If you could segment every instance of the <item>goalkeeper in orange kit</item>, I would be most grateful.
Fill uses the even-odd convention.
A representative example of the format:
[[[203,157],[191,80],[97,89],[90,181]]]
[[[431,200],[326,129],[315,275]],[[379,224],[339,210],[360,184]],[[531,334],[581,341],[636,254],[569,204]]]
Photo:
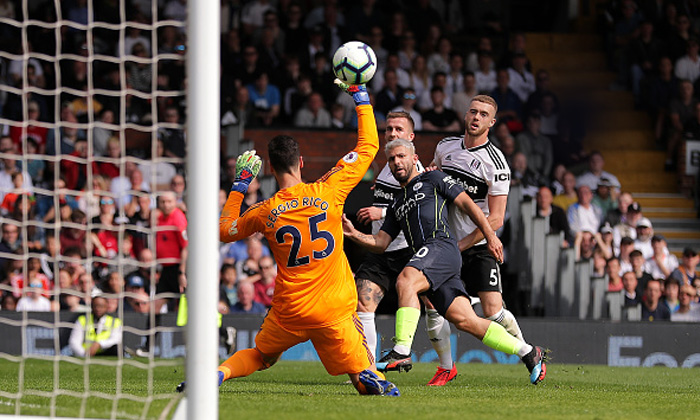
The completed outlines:
[[[342,215],[346,197],[365,175],[379,148],[377,129],[372,107],[364,85],[348,86],[336,79],[336,84],[354,97],[358,117],[358,140],[356,148],[339,160],[334,168],[313,184],[303,183],[301,176],[303,162],[297,141],[286,135],[275,136],[268,144],[269,161],[280,190],[270,199],[254,205],[239,217],[241,203],[250,182],[258,173],[262,162],[253,150],[246,152],[237,159],[237,175],[220,218],[220,238],[222,242],[238,241],[256,232],[262,232],[268,241],[278,268],[272,305],[255,339],[255,348],[237,351],[218,368],[219,384],[231,378],[243,377],[272,366],[284,351],[297,344],[311,340],[326,370],[332,375],[348,374],[353,384],[361,394],[400,396],[399,389],[375,369],[373,352],[368,348],[361,324],[356,314],[357,296],[354,278],[343,249]],[[177,390],[184,390],[184,381]]]

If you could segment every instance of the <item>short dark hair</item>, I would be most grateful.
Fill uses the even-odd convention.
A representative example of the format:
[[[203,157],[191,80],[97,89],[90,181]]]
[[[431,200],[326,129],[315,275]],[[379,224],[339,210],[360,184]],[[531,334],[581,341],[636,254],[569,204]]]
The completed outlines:
[[[268,145],[268,154],[271,167],[278,173],[290,173],[292,168],[298,164],[300,154],[298,142],[292,137],[288,135],[279,135],[271,139]]]
[[[629,255],[630,260],[631,259],[637,257],[643,257],[643,253],[640,250],[636,249],[632,251],[631,251]]]

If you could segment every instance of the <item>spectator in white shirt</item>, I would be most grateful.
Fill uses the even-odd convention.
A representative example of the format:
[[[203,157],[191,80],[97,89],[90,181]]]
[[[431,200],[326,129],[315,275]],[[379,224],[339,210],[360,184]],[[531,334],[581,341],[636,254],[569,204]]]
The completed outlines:
[[[508,70],[510,79],[509,82],[509,86],[517,95],[523,103],[527,102],[528,98],[536,89],[536,85],[534,75],[526,69],[527,59],[526,55],[520,51],[513,54],[512,65]]]
[[[645,271],[650,273],[655,278],[667,278],[679,265],[677,257],[669,252],[665,239],[662,235],[654,235],[651,239],[651,243],[653,254],[645,263]]]
[[[587,185],[583,185],[578,188],[577,194],[578,198],[578,202],[570,206],[567,212],[567,217],[573,237],[578,232],[588,231],[597,233],[602,220],[602,212],[600,208],[592,203],[593,193]]]
[[[700,76],[700,57],[698,53],[700,49],[698,42],[696,39],[691,38],[687,44],[687,54],[676,61],[674,75],[682,80],[688,80],[694,83]]]

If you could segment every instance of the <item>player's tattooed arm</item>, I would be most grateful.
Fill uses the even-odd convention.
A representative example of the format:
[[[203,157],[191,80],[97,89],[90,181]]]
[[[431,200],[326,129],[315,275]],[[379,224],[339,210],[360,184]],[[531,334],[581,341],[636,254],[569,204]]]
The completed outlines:
[[[343,214],[343,234],[355,242],[367,248],[371,251],[377,253],[383,253],[391,242],[391,237],[385,232],[380,230],[377,235],[369,235],[358,231],[347,217]]]

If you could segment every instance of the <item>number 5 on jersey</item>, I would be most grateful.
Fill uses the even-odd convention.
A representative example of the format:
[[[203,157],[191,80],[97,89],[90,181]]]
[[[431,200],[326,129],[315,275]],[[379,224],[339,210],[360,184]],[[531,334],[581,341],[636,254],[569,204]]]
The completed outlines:
[[[296,226],[292,225],[286,225],[281,227],[275,232],[275,237],[278,244],[284,244],[287,240],[287,235],[291,236],[292,242],[287,264],[288,269],[309,264],[311,256],[308,255],[299,257],[298,255],[302,245],[302,234]],[[320,239],[325,240],[327,244],[326,248],[321,251],[313,251],[312,255],[315,260],[320,260],[325,258],[333,252],[335,244],[334,237],[330,232],[318,229],[318,224],[326,220],[327,216],[325,211],[308,219],[310,239],[312,242]]]

